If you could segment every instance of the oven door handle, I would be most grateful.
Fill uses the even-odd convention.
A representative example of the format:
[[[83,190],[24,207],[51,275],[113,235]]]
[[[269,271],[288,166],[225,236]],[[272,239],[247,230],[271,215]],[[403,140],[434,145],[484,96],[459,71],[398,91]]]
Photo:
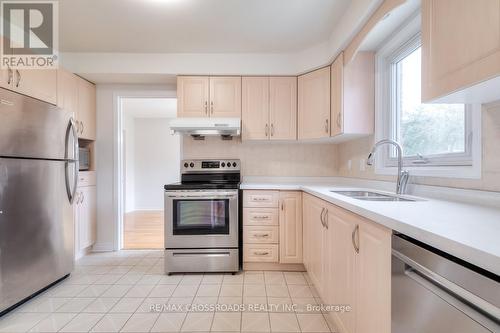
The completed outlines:
[[[212,252],[214,253],[206,252],[175,252],[171,255],[175,256],[188,257],[193,256],[197,257],[201,256],[206,257],[228,257],[231,255],[230,252]]]
[[[190,199],[194,198],[203,199],[230,199],[235,198],[239,195],[236,193],[232,193],[210,192],[204,192],[206,193],[194,194],[184,194],[174,193],[170,194],[168,193],[165,195],[169,198],[186,198]]]

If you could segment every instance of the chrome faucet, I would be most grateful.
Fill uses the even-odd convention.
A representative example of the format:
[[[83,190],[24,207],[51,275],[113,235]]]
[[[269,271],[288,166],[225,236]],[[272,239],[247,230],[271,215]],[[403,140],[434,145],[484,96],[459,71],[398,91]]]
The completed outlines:
[[[373,158],[376,151],[380,146],[387,144],[392,145],[396,147],[398,162],[398,174],[396,188],[396,194],[400,195],[406,193],[406,189],[409,177],[409,173],[407,170],[403,170],[403,150],[400,144],[396,141],[387,139],[384,139],[377,142],[373,147],[368,157],[367,161],[367,165],[373,165]]]

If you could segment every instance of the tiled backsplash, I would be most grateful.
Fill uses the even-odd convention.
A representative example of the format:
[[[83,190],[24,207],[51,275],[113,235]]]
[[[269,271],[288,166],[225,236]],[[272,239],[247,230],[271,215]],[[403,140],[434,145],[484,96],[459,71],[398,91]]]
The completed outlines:
[[[330,143],[300,143],[294,142],[290,143],[272,142],[241,142],[240,138],[235,138],[231,141],[222,141],[220,137],[206,137],[204,141],[196,141],[185,135],[183,139],[182,159],[195,159],[212,158],[216,159],[227,158],[241,159],[242,171],[243,176],[334,176],[337,172],[337,146]]]
[[[495,191],[500,191],[500,150],[499,146],[500,140],[500,105],[496,105],[489,107],[483,107],[482,114],[482,175],[481,179],[466,179],[423,177],[411,177],[410,182],[418,184],[482,190]],[[366,170],[360,171],[359,164],[361,159],[366,160],[374,141],[374,136],[360,139],[344,143],[338,146],[338,176],[352,177],[368,179],[385,180],[394,181],[394,176],[389,176],[375,175],[373,167],[366,167]],[[350,159],[352,164],[351,170],[347,167]]]
[[[223,141],[218,137],[207,137],[205,141],[195,141],[190,137],[183,137],[183,158],[239,158],[242,162],[242,175],[249,176],[338,176],[391,181],[395,181],[393,176],[375,175],[373,167],[366,166],[364,171],[360,171],[360,162],[365,161],[374,142],[374,136],[363,138],[335,145],[331,143],[302,143],[294,142],[282,143],[265,141],[261,142],[241,142],[240,138],[232,141]],[[482,179],[466,179],[423,177],[412,177],[410,181],[417,184],[494,191],[500,191],[500,104],[489,107],[484,107],[482,113]],[[351,169],[348,168],[348,160],[351,160]]]

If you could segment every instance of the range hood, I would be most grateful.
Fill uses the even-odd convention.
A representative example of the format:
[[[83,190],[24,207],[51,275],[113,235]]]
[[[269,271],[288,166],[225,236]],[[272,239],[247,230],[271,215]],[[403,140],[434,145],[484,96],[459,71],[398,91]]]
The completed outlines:
[[[170,123],[170,128],[173,134],[177,133],[182,134],[190,135],[198,139],[202,139],[206,136],[220,136],[224,139],[230,139],[234,136],[239,136],[241,131],[241,118],[175,118]]]

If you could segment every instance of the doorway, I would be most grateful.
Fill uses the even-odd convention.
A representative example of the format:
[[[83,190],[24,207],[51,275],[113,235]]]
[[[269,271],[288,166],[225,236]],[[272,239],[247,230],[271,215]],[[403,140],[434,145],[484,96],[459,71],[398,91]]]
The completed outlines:
[[[122,249],[164,249],[164,206],[163,185],[179,181],[180,173],[180,136],[170,134],[169,122],[176,116],[176,98],[150,98],[121,98],[122,122],[122,164],[122,229]]]

